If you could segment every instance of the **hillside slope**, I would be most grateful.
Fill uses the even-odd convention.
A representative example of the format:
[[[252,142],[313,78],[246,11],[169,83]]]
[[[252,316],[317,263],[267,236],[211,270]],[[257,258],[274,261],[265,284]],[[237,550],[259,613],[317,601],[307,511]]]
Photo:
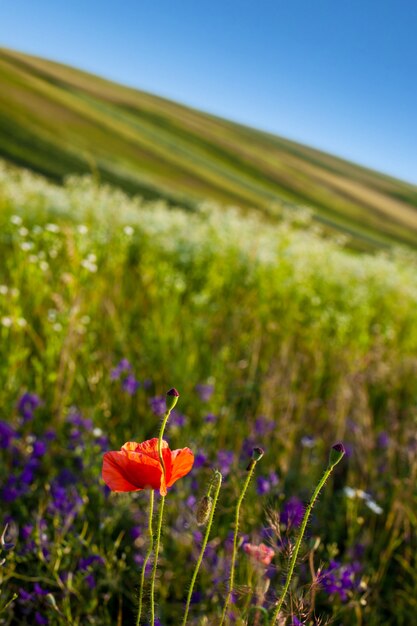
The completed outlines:
[[[417,187],[377,173],[296,143],[191,109],[171,101],[129,88],[63,65],[0,48],[0,156],[57,180],[70,173],[93,172],[101,179],[148,198],[159,197],[190,207],[202,199],[211,199],[223,204],[232,204],[273,213],[283,205],[306,205],[312,208],[317,219],[327,227],[339,229],[350,234],[363,246],[379,246],[395,241],[417,246]]]

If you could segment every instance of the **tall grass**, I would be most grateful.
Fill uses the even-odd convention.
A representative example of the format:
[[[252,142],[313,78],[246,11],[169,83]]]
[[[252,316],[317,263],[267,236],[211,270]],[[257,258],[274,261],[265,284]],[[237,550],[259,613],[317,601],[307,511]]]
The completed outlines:
[[[351,254],[340,242],[321,237],[301,211],[277,223],[207,203],[193,213],[128,197],[85,178],[70,178],[62,189],[32,175],[4,166],[0,167],[0,403],[3,420],[18,430],[19,463],[27,460],[34,438],[42,439],[47,428],[57,431],[26,493],[3,505],[3,516],[11,518],[21,542],[2,568],[2,586],[11,593],[22,588],[34,596],[25,602],[21,597],[6,610],[22,623],[33,623],[35,612],[52,624],[74,623],[115,624],[134,619],[136,591],[129,572],[133,558],[140,562],[146,551],[146,497],[107,496],[100,482],[101,436],[108,436],[110,449],[118,449],[124,441],[154,437],[158,421],[148,402],[174,384],[181,392],[181,415],[168,426],[168,437],[192,448],[202,461],[167,498],[167,529],[161,544],[160,611],[162,624],[178,624],[183,614],[186,586],[200,550],[201,535],[193,520],[193,504],[205,493],[212,466],[220,466],[226,477],[190,614],[197,623],[218,623],[214,608],[226,595],[231,555],[232,499],[243,479],[248,449],[260,444],[266,449],[255,485],[247,497],[243,541],[267,541],[277,551],[273,567],[262,573],[240,548],[236,574],[235,619],[242,622],[249,580],[258,580],[251,602],[271,608],[278,597],[297,523],[291,516],[291,496],[305,502],[318,479],[330,445],[342,439],[350,456],[315,508],[296,585],[305,592],[292,591],[288,615],[311,616],[312,601],[318,614],[342,616],[343,624],[410,624],[415,617],[416,543],[417,257],[403,249],[373,256]],[[62,526],[64,514],[50,507],[53,481],[59,469],[68,468],[80,478],[71,523]],[[37,394],[43,400],[31,422],[21,424],[16,403],[24,391]],[[111,380],[111,370],[125,357],[141,387],[131,395],[120,380]],[[2,452],[2,493],[16,466],[10,446]],[[58,598],[56,610],[32,589],[35,582]],[[94,424],[79,426],[79,440],[74,434],[74,406]],[[214,385],[213,396],[205,403],[195,389],[198,384]],[[23,525],[33,525],[30,550],[22,537]],[[98,557],[83,570],[85,555]],[[131,525],[144,534],[131,539]],[[340,582],[347,570],[351,585]]]

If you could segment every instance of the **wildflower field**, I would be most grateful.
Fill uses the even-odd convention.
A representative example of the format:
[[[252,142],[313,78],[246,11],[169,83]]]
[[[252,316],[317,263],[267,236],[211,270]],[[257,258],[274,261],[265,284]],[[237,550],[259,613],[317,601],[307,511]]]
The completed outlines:
[[[350,252],[341,240],[325,238],[301,210],[278,220],[205,203],[192,212],[167,206],[164,202],[132,199],[89,178],[69,178],[61,188],[27,172],[0,164],[0,486],[2,546],[0,624],[124,625],[137,623],[141,572],[144,576],[141,624],[182,625],[192,576],[210,523],[206,549],[189,599],[187,625],[251,624],[368,626],[415,623],[417,590],[416,550],[417,502],[417,257],[406,249],[368,255]],[[102,478],[103,458],[114,459],[113,478],[120,479],[117,467],[125,442],[152,470],[139,491],[113,492]],[[306,506],[328,463],[329,451],[336,442],[343,442],[346,452],[324,486],[309,518],[289,589],[277,616],[276,608],[283,591]],[[165,502],[157,564],[148,531],[150,502],[154,502],[153,535],[157,541],[161,504]],[[164,438],[172,452],[157,445],[164,417]],[[175,407],[166,406],[175,390]],[[242,495],[237,529],[236,507]]]

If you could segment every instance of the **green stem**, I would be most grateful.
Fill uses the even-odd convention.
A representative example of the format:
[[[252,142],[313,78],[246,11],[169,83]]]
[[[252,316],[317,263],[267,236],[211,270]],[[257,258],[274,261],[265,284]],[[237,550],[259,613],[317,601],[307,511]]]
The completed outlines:
[[[149,543],[148,547],[143,564],[141,574],[140,584],[139,599],[138,613],[137,615],[136,626],[140,625],[141,616],[142,612],[143,598],[144,583],[146,571],[146,567],[153,550],[153,520],[154,498],[154,491],[151,489],[150,494],[149,514],[148,525]]]
[[[233,591],[234,585],[235,566],[237,553],[237,545],[239,528],[240,508],[252,477],[256,466],[256,461],[252,459],[248,469],[248,474],[242,489],[242,491],[238,500],[235,513],[235,522],[233,542],[233,548],[229,584],[229,588],[221,617],[221,621],[219,626],[223,626],[227,611]]]
[[[164,416],[159,435],[158,442],[158,453],[160,461],[164,476],[165,477],[166,472],[162,454],[162,450],[163,434],[171,412],[171,410],[167,410]]]
[[[158,562],[160,543],[162,525],[164,508],[165,498],[166,497],[162,496],[159,508],[158,517],[158,522],[156,534],[155,551],[151,579],[151,626],[154,626],[155,622],[155,603],[154,599],[155,591],[155,580]]]
[[[333,469],[334,465],[329,465],[318,484],[305,511],[300,530],[292,555],[285,585],[280,598],[273,614],[271,624],[274,626],[279,616],[280,611],[286,595],[289,589],[300,547],[310,515],[319,494],[330,475]]]
[[[202,563],[210,532],[214,516],[215,510],[221,487],[222,481],[222,475],[219,471],[215,471],[215,479],[217,479],[217,484],[213,499],[212,506],[201,549],[190,584],[184,616],[182,623],[182,626],[186,625],[189,610],[194,587],[200,567]],[[209,489],[209,496],[211,491],[212,484]]]

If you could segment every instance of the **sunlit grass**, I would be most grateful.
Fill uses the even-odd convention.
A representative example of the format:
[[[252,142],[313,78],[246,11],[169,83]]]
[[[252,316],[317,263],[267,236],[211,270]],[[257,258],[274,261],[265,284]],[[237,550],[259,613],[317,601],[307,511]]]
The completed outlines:
[[[99,624],[134,623],[140,567],[147,550],[147,494],[109,496],[100,480],[102,451],[157,436],[165,389],[174,385],[181,391],[181,403],[165,434],[174,448],[189,445],[197,459],[193,470],[167,497],[158,579],[159,614],[164,625],[181,623],[190,577],[201,550],[202,533],[195,520],[196,504],[206,492],[215,466],[225,477],[189,616],[197,623],[217,624],[229,584],[234,508],[252,448],[260,445],[266,451],[245,500],[244,522],[238,544],[233,611],[239,624],[248,612],[247,597],[271,610],[279,595],[302,510],[319,478],[330,446],[341,439],[346,445],[348,459],[329,482],[313,513],[299,567],[289,609],[301,621],[313,604],[318,614],[335,615],[345,624],[411,624],[417,583],[415,561],[417,346],[417,264],[413,254],[400,251],[378,256],[355,255],[315,232],[302,212],[297,221],[282,220],[277,224],[207,204],[192,214],[154,202],[137,201],[85,179],[72,179],[61,189],[31,175],[2,167],[0,171],[0,323],[2,514],[17,542],[0,571],[5,603],[14,591],[20,596],[5,612],[23,624],[44,623]],[[272,546],[276,556],[265,572],[242,548],[243,542]],[[24,392],[39,396],[39,405],[26,398],[25,409],[16,405]],[[48,599],[48,592],[57,600],[55,609]]]

